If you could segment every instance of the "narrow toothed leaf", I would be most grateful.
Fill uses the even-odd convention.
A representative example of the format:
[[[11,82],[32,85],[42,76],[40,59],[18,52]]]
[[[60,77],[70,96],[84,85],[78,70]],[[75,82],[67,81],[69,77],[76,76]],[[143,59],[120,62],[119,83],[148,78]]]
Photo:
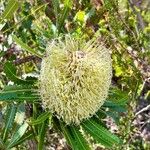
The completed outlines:
[[[14,14],[17,10],[19,7],[19,2],[16,0],[9,0],[3,13],[0,19],[0,22],[3,22],[6,18],[7,20],[12,18]]]
[[[16,101],[20,102],[18,101],[37,101],[39,100],[39,96],[37,91],[35,88],[34,90],[32,86],[18,85],[10,85],[12,86],[8,86],[4,87],[4,89],[0,91],[0,101],[5,101],[7,102]]]
[[[15,36],[13,36],[13,40],[20,46],[25,50],[34,55],[40,58],[42,58],[42,55],[40,54],[35,50],[31,48],[26,44],[22,41],[20,40],[22,39],[20,39]]]
[[[12,62],[7,62],[5,63],[3,69],[4,67],[4,71],[7,76],[8,79],[9,77],[9,79],[17,84],[32,84],[35,82],[32,80],[24,80],[20,78],[16,75],[16,70],[17,70],[15,66],[15,64],[14,66]]]
[[[30,121],[29,124],[34,125],[40,124],[44,122],[44,121],[50,117],[51,117],[50,114],[50,112],[46,112],[42,113],[42,114],[38,116],[38,118]]]
[[[17,110],[17,105],[13,104],[9,105],[11,106],[7,106],[6,117],[5,124],[4,128],[2,132],[2,138],[4,142],[7,138],[8,133],[11,129],[13,125]]]
[[[65,125],[64,123],[60,122],[61,129],[68,143],[71,147],[73,150],[81,150],[79,149],[84,150],[91,150],[91,148],[90,148],[88,143],[84,138],[80,131],[79,132],[80,128],[79,127],[71,125]]]
[[[121,140],[115,135],[112,134],[112,133],[102,126],[94,121],[95,120],[90,119],[82,123],[82,125],[83,129],[93,137],[96,141],[100,143],[106,147],[111,147],[115,144],[120,144]]]

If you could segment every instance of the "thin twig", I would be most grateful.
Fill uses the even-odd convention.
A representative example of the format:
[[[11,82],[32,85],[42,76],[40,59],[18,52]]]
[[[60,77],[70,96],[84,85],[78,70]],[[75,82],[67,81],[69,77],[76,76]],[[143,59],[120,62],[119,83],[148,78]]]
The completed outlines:
[[[136,116],[140,114],[145,111],[149,110],[150,109],[150,105],[149,105],[145,107],[136,113],[135,116]]]

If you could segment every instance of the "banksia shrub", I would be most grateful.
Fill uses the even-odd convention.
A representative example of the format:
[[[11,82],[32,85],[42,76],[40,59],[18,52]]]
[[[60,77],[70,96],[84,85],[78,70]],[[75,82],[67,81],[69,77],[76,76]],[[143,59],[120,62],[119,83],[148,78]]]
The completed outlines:
[[[111,62],[111,58],[108,49],[107,49],[97,41],[98,40],[93,39],[87,42],[83,40],[75,39],[69,35],[64,38],[59,38],[54,40],[49,44],[47,48],[46,55],[42,60],[41,69],[39,80],[40,84],[40,93],[44,107],[47,108],[59,118],[61,118],[68,124],[75,123],[73,124],[78,124],[84,119],[86,119],[94,115],[103,104],[107,96],[109,88],[111,81],[112,71]]]

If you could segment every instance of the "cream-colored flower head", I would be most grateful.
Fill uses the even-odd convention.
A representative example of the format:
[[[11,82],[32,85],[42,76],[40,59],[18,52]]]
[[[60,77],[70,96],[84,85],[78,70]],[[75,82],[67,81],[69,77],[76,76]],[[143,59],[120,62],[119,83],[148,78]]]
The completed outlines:
[[[98,109],[102,106],[107,96],[109,88],[111,81],[112,73],[111,58],[108,50],[103,46],[93,39],[87,42],[83,40],[75,39],[69,35],[64,38],[59,38],[54,40],[50,43],[47,48],[46,55],[42,60],[40,76],[39,80],[40,82],[40,93],[44,107],[55,113],[58,118],[62,118],[67,124],[72,124],[70,123],[78,124],[84,119],[88,118],[95,114]]]

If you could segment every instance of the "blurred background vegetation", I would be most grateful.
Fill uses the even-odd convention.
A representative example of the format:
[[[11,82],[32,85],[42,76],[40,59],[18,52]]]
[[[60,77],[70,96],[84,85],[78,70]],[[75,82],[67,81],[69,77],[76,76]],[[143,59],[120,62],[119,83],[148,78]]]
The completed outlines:
[[[68,33],[78,38],[83,38],[87,40],[94,36],[98,37],[100,42],[110,49],[112,54],[113,72],[112,86],[120,90],[116,93],[122,95],[120,94],[128,95],[128,101],[125,110],[123,108],[119,110],[120,117],[110,111],[105,121],[108,128],[119,136],[123,140],[123,144],[120,146],[111,148],[115,150],[150,150],[150,69],[150,0],[77,0],[1,0],[0,7],[1,18],[0,19],[0,89],[2,90],[7,84],[11,85],[15,82],[20,82],[26,77],[33,80],[38,76],[40,68],[41,56],[44,55],[47,43],[54,38]],[[65,145],[62,136],[58,134],[55,138],[55,131],[50,130],[47,134],[47,145],[51,145],[51,149],[64,149]],[[3,122],[8,118],[3,116],[4,113],[8,104],[0,101],[0,132],[2,132]],[[34,111],[38,112],[41,106],[39,105],[32,108],[28,103],[27,107],[28,111],[19,121],[31,115],[30,113]],[[34,149],[34,141],[29,141],[29,145],[30,149]],[[12,76],[8,67],[15,68],[14,71],[15,76]],[[26,109],[20,103],[20,110]],[[22,147],[17,149],[22,149],[26,145],[22,144]],[[8,107],[12,108],[10,103]],[[98,150],[103,148],[97,147]],[[21,79],[17,77],[23,77]]]

